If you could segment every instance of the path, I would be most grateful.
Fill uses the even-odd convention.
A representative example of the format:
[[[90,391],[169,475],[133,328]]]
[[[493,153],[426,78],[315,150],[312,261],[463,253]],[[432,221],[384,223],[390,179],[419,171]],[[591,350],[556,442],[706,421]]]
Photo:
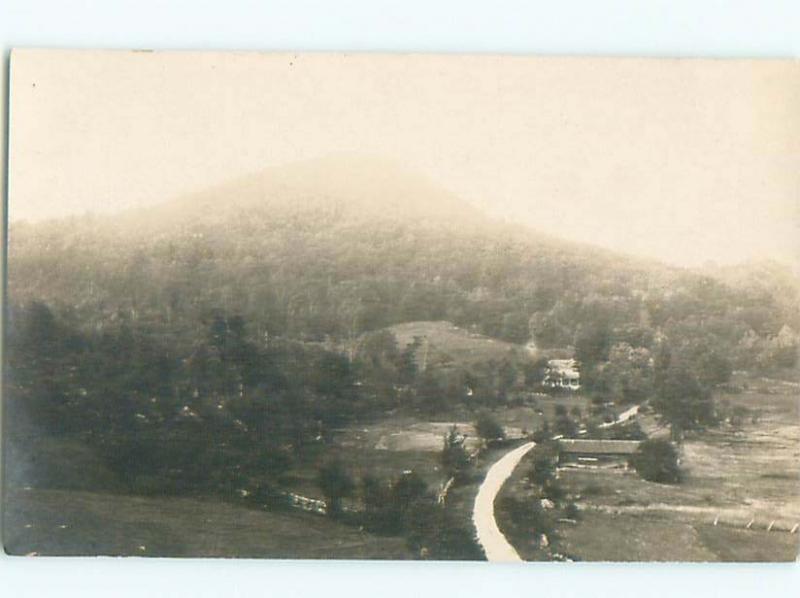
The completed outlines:
[[[632,418],[638,414],[641,405],[636,405],[621,413],[614,421],[601,424],[599,427],[604,428],[615,426]]]
[[[516,551],[509,543],[498,527],[494,514],[494,501],[503,484],[507,480],[522,458],[536,445],[532,441],[508,452],[496,462],[489,469],[476,497],[473,510],[473,522],[476,528],[478,541],[485,553],[487,560],[491,562],[521,562],[522,560]]]

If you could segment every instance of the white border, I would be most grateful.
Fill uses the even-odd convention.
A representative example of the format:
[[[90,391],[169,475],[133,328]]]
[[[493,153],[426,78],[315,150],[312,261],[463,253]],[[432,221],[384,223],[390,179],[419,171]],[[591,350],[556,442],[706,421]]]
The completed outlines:
[[[13,46],[109,48],[395,51],[734,57],[800,57],[800,1],[687,1],[544,1],[405,0],[398,2],[363,0],[269,2],[184,0],[161,2],[149,0],[78,1],[0,0],[0,40],[5,53]],[[793,565],[649,565],[553,564],[511,565],[354,562],[320,562],[130,559],[12,559],[0,556],[0,595],[7,596],[236,596],[240,595],[348,597],[357,596],[549,596],[580,595],[598,598],[605,596],[790,596],[800,587],[800,567]]]

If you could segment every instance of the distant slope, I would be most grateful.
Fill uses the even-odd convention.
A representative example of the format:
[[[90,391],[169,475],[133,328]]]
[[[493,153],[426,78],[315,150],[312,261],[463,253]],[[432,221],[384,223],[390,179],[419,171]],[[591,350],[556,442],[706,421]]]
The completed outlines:
[[[789,322],[796,330],[800,330],[800,275],[785,264],[766,260],[745,263],[733,266],[707,266],[698,270],[703,274],[721,282],[731,288],[747,294],[753,297],[765,296],[772,297],[781,307],[784,312],[792,316]]]

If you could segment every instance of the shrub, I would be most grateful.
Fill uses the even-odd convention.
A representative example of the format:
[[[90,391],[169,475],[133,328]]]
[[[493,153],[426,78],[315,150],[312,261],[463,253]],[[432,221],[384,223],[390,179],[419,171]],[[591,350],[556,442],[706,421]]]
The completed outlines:
[[[553,433],[547,420],[544,420],[540,428],[533,432],[532,436],[532,440],[537,443],[543,443],[552,439]]]
[[[533,464],[526,477],[531,484],[542,487],[555,479],[555,468],[552,460],[546,455],[540,454],[536,454],[534,458]]]
[[[642,442],[637,451],[631,459],[631,463],[641,477],[646,480],[661,483],[677,483],[681,481],[681,474],[678,462],[678,454],[672,443],[666,440],[654,439]]]
[[[488,412],[484,411],[479,414],[475,423],[476,432],[477,432],[479,436],[488,442],[505,439],[506,435],[504,430],[500,423]]]
[[[464,442],[466,437],[459,433],[456,426],[452,426],[444,438],[443,449],[440,457],[443,468],[447,475],[454,478],[457,482],[462,482],[469,478],[470,466],[469,456],[464,446]]]
[[[555,428],[556,433],[568,438],[571,438],[576,436],[578,432],[578,426],[576,422],[568,416],[560,416],[556,419]]]
[[[341,500],[352,495],[356,487],[353,478],[340,461],[332,461],[323,465],[318,472],[318,484],[327,501],[329,516],[336,516],[341,513]]]
[[[538,534],[545,534],[551,538],[555,537],[555,527],[552,517],[543,509],[538,501],[523,500],[510,496],[502,496],[497,500],[496,511],[511,524],[513,535],[523,535],[527,537]]]

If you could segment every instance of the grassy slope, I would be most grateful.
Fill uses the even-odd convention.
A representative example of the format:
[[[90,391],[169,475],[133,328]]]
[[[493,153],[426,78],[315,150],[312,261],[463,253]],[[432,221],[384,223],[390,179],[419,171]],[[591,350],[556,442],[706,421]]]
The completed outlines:
[[[4,522],[4,544],[7,552],[14,555],[24,555],[34,551],[41,555],[122,555],[188,557],[230,557],[411,559],[402,539],[378,537],[315,515],[290,512],[266,512],[215,501],[184,498],[155,498],[131,497],[75,491],[35,490],[10,491]]]
[[[512,343],[470,332],[445,321],[417,321],[395,325],[388,328],[396,337],[399,346],[403,348],[414,341],[414,337],[426,338],[429,343],[428,363],[442,362],[447,363],[451,361],[463,365],[479,362],[486,362],[492,360],[499,361],[515,352],[525,350],[520,346]]]

